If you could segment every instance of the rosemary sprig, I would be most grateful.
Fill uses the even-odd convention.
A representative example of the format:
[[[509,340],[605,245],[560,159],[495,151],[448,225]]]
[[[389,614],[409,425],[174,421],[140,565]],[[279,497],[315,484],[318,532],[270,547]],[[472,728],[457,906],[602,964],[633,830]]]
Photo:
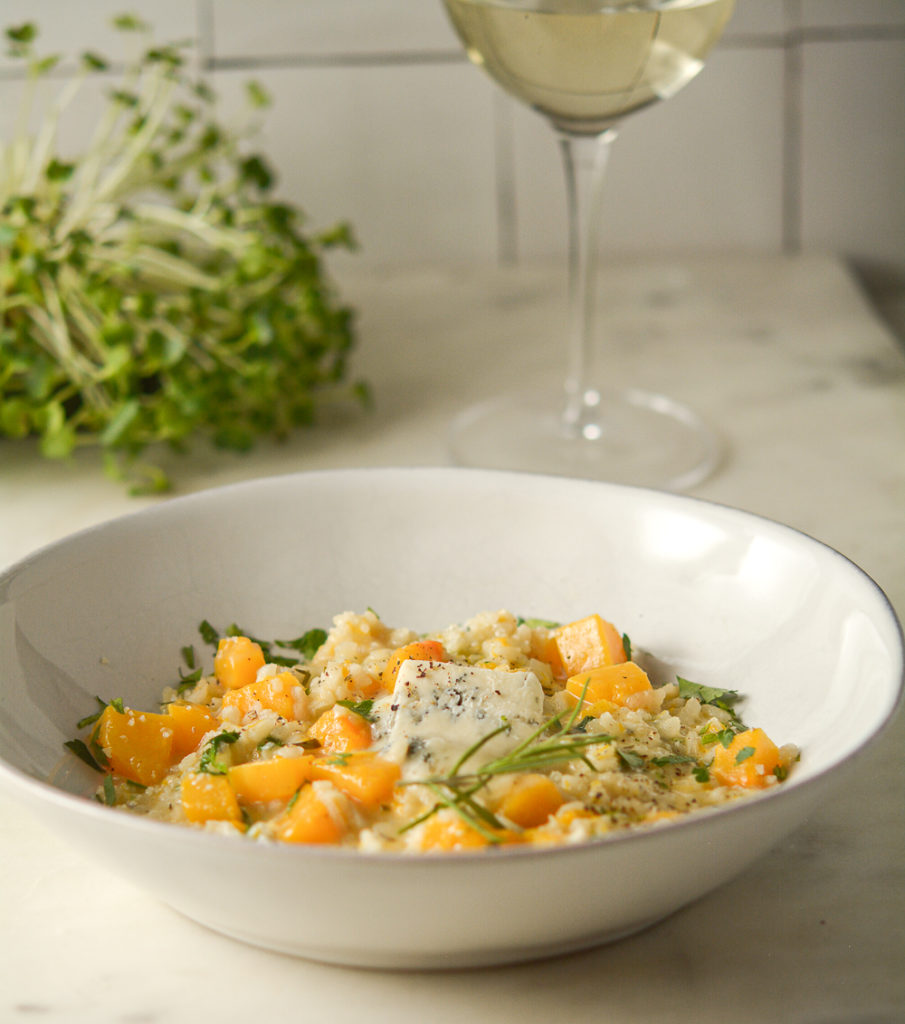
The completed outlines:
[[[505,827],[488,809],[475,800],[474,796],[488,785],[493,777],[503,774],[543,771],[571,760],[580,759],[593,770],[594,766],[583,751],[587,747],[612,742],[614,737],[604,734],[596,735],[572,731],[583,702],[587,682],[578,701],[563,722],[566,711],[561,711],[545,721],[509,753],[486,762],[474,772],[462,772],[464,765],[493,738],[511,729],[507,721],[484,736],[464,751],[447,775],[407,781],[400,785],[425,785],[437,798],[437,802],[426,812],[408,822],[399,830],[401,834],[415,827],[445,807],[451,809],[471,827],[494,845],[502,841],[500,833]]]

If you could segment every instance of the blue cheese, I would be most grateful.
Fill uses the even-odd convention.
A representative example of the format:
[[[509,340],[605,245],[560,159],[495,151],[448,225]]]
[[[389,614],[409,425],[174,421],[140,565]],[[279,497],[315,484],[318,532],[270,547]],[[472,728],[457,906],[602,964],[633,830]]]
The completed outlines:
[[[508,724],[508,729],[485,744],[463,768],[473,770],[490,759],[506,754],[531,735],[543,722],[544,696],[540,682],[532,672],[490,669],[430,661],[408,660],[400,667],[388,712],[387,724],[381,747],[383,756],[400,763],[405,780],[447,774],[467,749],[502,725]]]

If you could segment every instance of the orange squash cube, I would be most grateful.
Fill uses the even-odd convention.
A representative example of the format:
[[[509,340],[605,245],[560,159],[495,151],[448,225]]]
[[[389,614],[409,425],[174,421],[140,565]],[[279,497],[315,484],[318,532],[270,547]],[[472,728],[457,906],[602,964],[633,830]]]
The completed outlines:
[[[307,699],[302,686],[297,677],[291,672],[285,671],[228,691],[222,698],[222,709],[237,708],[240,722],[251,712],[265,709],[273,711],[284,719],[295,720],[299,713],[303,713],[307,705]]]
[[[331,753],[341,753],[365,749],[371,745],[372,737],[370,725],[366,719],[338,703],[321,715],[311,728],[310,735],[319,741],[324,750]]]
[[[263,651],[259,644],[244,636],[231,636],[220,638],[214,660],[214,672],[219,684],[228,690],[240,688],[253,682],[258,671],[265,663]]]
[[[339,842],[346,831],[346,827],[329,793],[320,788],[329,784],[314,782],[304,786],[290,806],[273,824],[273,834],[279,841],[306,844],[334,844]]]
[[[636,693],[653,688],[647,673],[634,662],[624,662],[619,664],[601,666],[584,671],[570,677],[566,683],[566,691],[576,698],[580,698],[584,692],[585,706],[591,706],[603,701],[624,707],[627,698]]]
[[[396,649],[391,656],[382,674],[382,681],[385,688],[391,692],[394,688],[400,665],[407,660],[434,661],[445,662],[449,660],[448,654],[442,644],[437,641],[426,640],[422,641],[416,641]]]
[[[169,715],[135,711],[126,707],[122,713],[109,704],[98,719],[93,737],[105,753],[110,769],[116,774],[145,786],[154,785],[165,776],[173,760],[174,736],[173,719]]]
[[[489,840],[458,817],[448,817],[436,815],[425,822],[421,835],[420,850],[427,851],[447,852],[480,849],[489,845]]]
[[[522,828],[534,828],[544,823],[564,802],[564,798],[556,785],[547,776],[540,774],[528,774],[517,779],[502,801],[499,810],[500,814]]]
[[[331,782],[338,790],[359,804],[369,809],[375,809],[391,800],[394,788],[401,774],[400,766],[393,762],[365,753],[336,759],[320,758],[314,761],[312,768],[314,777]]]
[[[241,811],[235,795],[225,776],[202,773],[194,773],[184,777],[181,784],[181,792],[183,809],[187,819],[191,822],[201,824],[211,821],[226,821],[237,823],[242,821]]]
[[[560,627],[554,633],[557,648],[567,677],[594,668],[621,663],[627,660],[621,636],[613,624],[595,614]]]
[[[710,768],[711,775],[722,785],[752,788],[761,788],[767,785],[780,761],[778,748],[761,728],[747,730],[736,735],[727,747],[717,746]]]
[[[532,658],[549,664],[554,677],[558,679],[563,678],[565,673],[557,642],[556,636],[551,634],[545,637],[533,637],[530,652]]]
[[[272,801],[288,801],[302,784],[313,779],[313,758],[310,754],[297,757],[277,757],[267,761],[250,762],[230,767],[227,771],[228,782],[241,803],[268,803]]]
[[[184,702],[174,702],[167,705],[166,712],[171,719],[174,733],[173,756],[174,761],[178,761],[197,749],[204,735],[219,726],[219,721],[212,711],[205,706]]]

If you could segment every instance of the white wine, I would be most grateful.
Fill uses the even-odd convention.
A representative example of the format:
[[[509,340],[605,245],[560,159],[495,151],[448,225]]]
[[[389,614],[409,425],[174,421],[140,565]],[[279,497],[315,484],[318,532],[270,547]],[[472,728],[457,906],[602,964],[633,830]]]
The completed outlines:
[[[443,0],[471,61],[485,69],[503,88],[550,119],[562,131],[596,135],[631,112],[674,94],[701,70],[704,57],[719,38],[731,14],[735,0],[551,0]]]

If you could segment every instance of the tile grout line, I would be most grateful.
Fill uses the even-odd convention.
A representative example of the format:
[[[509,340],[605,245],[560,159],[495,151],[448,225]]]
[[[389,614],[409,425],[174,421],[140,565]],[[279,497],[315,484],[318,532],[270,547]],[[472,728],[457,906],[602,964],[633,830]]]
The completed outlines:
[[[802,237],[802,131],[803,127],[802,94],[803,83],[802,64],[801,8],[800,0],[785,0],[784,8],[787,24],[793,26],[784,36],[782,53],[783,57],[781,203],[781,247],[783,252],[793,254],[800,252]]]

